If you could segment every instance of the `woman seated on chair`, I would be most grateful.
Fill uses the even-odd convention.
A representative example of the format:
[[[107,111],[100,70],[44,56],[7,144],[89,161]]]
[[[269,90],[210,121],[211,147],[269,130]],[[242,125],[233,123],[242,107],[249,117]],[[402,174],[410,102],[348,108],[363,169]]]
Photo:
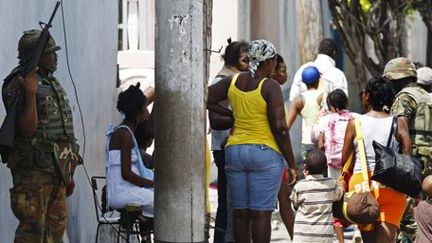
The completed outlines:
[[[133,134],[139,123],[149,118],[149,113],[146,106],[146,97],[139,88],[139,83],[135,86],[131,85],[128,89],[120,93],[118,98],[117,109],[124,114],[124,119],[121,124],[115,127],[110,127],[107,132],[106,163],[107,192],[108,206],[115,209],[120,209],[125,208],[127,204],[136,204],[141,206],[143,215],[147,217],[153,217],[154,206],[153,177],[153,171],[144,167],[137,143]]]

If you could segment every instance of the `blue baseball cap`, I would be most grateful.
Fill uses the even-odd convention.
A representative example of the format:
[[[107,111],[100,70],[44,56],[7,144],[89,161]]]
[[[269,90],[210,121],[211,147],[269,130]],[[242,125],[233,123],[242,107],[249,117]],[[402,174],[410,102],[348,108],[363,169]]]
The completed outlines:
[[[305,68],[302,73],[302,80],[306,85],[310,85],[315,83],[319,80],[320,76],[319,70],[314,66],[309,66]]]

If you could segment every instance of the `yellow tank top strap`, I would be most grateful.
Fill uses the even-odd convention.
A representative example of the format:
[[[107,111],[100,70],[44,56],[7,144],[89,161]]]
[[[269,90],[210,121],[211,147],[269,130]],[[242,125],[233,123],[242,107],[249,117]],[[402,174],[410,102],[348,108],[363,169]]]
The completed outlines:
[[[238,74],[233,75],[232,80],[231,78],[230,88],[234,87],[237,80],[240,74],[241,73],[236,73]]]
[[[264,81],[268,78],[263,78],[260,82],[257,89],[259,91],[261,91]]]

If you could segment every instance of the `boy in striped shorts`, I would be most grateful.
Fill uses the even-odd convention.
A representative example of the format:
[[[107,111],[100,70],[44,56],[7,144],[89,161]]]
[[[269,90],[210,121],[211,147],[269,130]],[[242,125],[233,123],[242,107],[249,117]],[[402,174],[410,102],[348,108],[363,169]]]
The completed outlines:
[[[344,190],[337,180],[330,178],[324,178],[323,174],[327,169],[327,162],[325,154],[320,150],[316,149],[309,152],[306,156],[304,172],[305,179],[299,181],[295,186],[290,197],[294,208],[297,212],[294,225],[294,234],[293,243],[308,242],[333,243],[334,234],[332,208],[333,202],[339,200],[343,196]]]

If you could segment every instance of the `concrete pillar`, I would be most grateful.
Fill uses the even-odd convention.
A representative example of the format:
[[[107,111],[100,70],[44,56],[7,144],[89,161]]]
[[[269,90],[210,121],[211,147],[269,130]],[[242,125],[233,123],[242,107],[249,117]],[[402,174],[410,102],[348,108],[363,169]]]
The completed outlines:
[[[204,166],[205,154],[205,96],[206,84],[204,80],[203,27],[203,1],[193,0],[157,0],[156,5],[156,28],[155,69],[156,73],[155,80],[156,95],[155,100],[155,159],[155,242],[204,242],[205,206]]]
[[[321,2],[314,0],[296,0],[296,10],[298,21],[298,35],[300,55],[300,62],[303,63],[311,61],[315,58],[318,51],[318,47],[320,42],[323,38],[322,16],[321,11]]]

